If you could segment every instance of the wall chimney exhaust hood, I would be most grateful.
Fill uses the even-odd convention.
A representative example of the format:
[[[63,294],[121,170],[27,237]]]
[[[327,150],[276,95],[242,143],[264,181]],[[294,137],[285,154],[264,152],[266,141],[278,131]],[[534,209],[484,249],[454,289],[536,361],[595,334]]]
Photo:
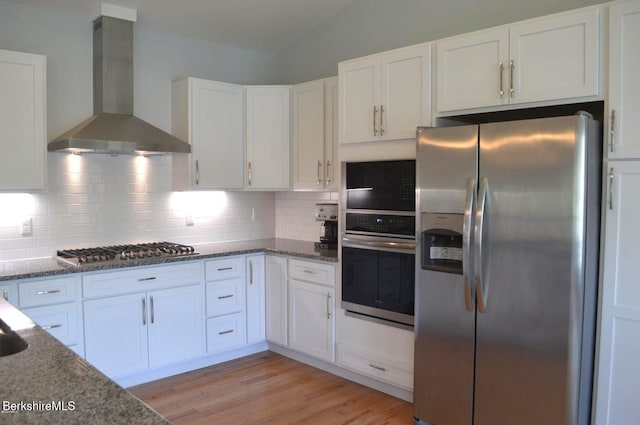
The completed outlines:
[[[191,146],[187,143],[133,115],[133,22],[109,16],[101,16],[94,21],[93,44],[93,89],[94,115],[52,141],[48,145],[48,151],[53,152],[124,154],[140,154],[147,155],[171,153],[191,153]]]

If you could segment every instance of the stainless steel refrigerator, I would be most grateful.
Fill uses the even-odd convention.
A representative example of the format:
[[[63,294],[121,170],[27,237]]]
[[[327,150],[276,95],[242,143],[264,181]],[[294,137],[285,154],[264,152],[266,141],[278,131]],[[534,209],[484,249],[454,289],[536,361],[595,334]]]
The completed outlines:
[[[417,423],[440,425],[588,425],[590,416],[597,291],[601,173],[601,126],[587,113],[570,116],[437,128],[419,128],[417,139],[417,221],[419,228],[416,257],[416,286],[414,415]]]

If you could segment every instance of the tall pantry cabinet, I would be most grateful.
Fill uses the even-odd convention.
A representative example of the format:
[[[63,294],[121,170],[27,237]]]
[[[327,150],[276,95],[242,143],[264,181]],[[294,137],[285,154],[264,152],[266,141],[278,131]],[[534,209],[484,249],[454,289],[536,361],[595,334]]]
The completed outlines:
[[[610,25],[609,66],[608,142],[606,146],[605,177],[606,181],[604,227],[604,257],[602,277],[598,364],[596,391],[595,425],[629,425],[636,424],[640,415],[640,405],[637,398],[640,393],[640,369],[637,364],[640,357],[640,287],[636,253],[640,236],[640,119],[640,83],[637,78],[640,73],[640,0],[633,0],[611,4],[609,12]]]

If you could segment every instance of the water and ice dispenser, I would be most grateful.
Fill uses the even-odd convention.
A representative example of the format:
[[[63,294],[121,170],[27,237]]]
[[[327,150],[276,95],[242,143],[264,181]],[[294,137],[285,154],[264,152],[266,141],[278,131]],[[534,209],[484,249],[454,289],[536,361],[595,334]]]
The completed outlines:
[[[462,239],[464,214],[430,213],[423,212],[421,215],[421,258],[421,265],[422,269],[457,274],[462,274],[462,261],[463,243]]]

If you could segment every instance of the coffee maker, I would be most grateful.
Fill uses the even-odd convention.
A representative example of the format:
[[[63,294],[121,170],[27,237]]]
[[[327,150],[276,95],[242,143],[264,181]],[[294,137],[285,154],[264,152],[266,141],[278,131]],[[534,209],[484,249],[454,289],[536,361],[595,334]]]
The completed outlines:
[[[319,203],[315,205],[315,215],[316,221],[320,221],[322,222],[320,234],[320,241],[315,243],[315,247],[319,249],[337,249],[338,233],[338,208],[337,204],[327,203]]]

